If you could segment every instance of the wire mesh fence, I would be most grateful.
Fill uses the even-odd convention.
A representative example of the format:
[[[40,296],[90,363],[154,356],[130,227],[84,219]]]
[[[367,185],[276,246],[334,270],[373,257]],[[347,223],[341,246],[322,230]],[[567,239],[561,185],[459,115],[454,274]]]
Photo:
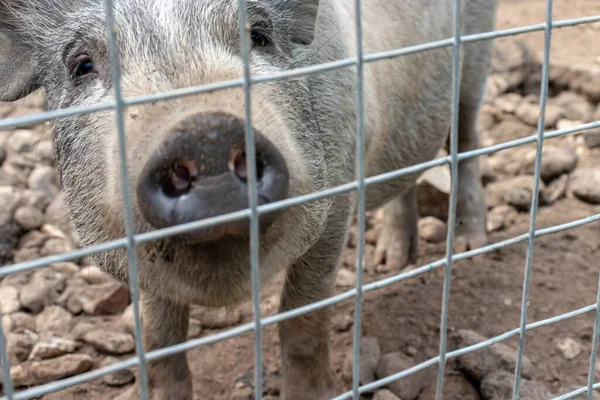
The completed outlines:
[[[0,271],[0,277],[119,248],[127,248],[131,299],[134,309],[135,357],[82,374],[17,392],[11,382],[5,330],[0,329],[0,350],[4,395],[3,399],[30,399],[96,379],[107,374],[128,368],[138,367],[141,399],[148,399],[148,377],[145,366],[147,362],[234,337],[247,332],[254,332],[255,357],[254,376],[255,399],[262,399],[262,328],[354,298],[355,304],[353,343],[352,388],[334,399],[358,399],[361,393],[370,391],[434,365],[438,365],[436,399],[442,400],[445,368],[448,360],[479,350],[514,337],[519,337],[516,367],[514,373],[513,399],[518,399],[526,332],[588,313],[596,313],[587,386],[554,398],[567,399],[585,393],[587,400],[591,400],[593,389],[600,389],[600,383],[593,383],[600,332],[600,278],[596,303],[555,317],[527,324],[533,253],[536,238],[599,221],[600,214],[544,229],[536,229],[543,145],[545,140],[600,127],[600,121],[552,131],[544,131],[548,86],[551,36],[554,29],[600,21],[600,15],[556,21],[552,20],[552,0],[546,0],[546,23],[461,36],[461,0],[453,1],[454,36],[443,40],[367,55],[362,52],[361,0],[354,0],[357,57],[290,70],[271,75],[251,76],[248,50],[246,0],[239,0],[240,17],[239,26],[244,64],[243,78],[127,98],[122,97],[121,89],[117,37],[112,0],[104,0],[110,48],[112,77],[115,94],[115,101],[86,107],[73,107],[24,116],[0,119],[0,129],[14,128],[68,116],[111,110],[116,111],[122,192],[124,197],[126,237],[91,247],[5,266]],[[245,137],[249,183],[248,187],[249,207],[241,211],[135,235],[128,177],[124,116],[124,110],[130,106],[217,91],[235,87],[243,87],[245,98]],[[252,85],[332,70],[351,66],[356,68],[357,87],[356,180],[330,189],[259,206],[257,202],[255,148],[250,102]],[[250,219],[250,239],[253,321],[211,336],[194,339],[173,346],[146,352],[142,340],[139,300],[138,272],[135,245],[241,219]],[[307,202],[353,191],[357,192],[357,282],[355,288],[315,303],[263,318],[260,311],[259,237],[258,220],[260,215]],[[452,114],[449,155],[424,163],[370,177],[365,176],[365,160],[363,72],[364,64],[450,46],[453,47]],[[545,37],[537,133],[527,137],[459,153],[457,140],[461,46],[466,43],[516,35],[543,30]],[[445,257],[432,263],[367,284],[363,284],[363,271],[365,232],[365,191],[368,186],[445,164],[450,165],[451,183]],[[444,267],[444,280],[438,356],[385,378],[361,386],[359,380],[361,321],[364,294]],[[528,144],[536,143],[533,196],[531,201],[529,229],[527,233],[473,250],[455,254],[453,249],[456,221],[458,165],[460,161]],[[449,352],[447,348],[448,310],[453,263],[521,242],[528,242],[521,301],[520,326],[480,343]]]

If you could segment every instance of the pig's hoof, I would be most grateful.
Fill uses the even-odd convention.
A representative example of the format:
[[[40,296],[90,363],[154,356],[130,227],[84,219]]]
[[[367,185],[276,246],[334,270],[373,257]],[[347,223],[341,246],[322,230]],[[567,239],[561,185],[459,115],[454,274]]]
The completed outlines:
[[[408,227],[395,225],[390,223],[386,223],[378,240],[372,262],[372,266],[376,268],[378,265],[385,264],[387,271],[398,271],[403,269],[410,264],[416,263],[417,259],[418,237],[417,233]]]
[[[488,239],[486,231],[485,220],[483,219],[470,217],[469,219],[465,218],[458,221],[455,236],[454,251],[458,253],[483,247],[488,244]]]

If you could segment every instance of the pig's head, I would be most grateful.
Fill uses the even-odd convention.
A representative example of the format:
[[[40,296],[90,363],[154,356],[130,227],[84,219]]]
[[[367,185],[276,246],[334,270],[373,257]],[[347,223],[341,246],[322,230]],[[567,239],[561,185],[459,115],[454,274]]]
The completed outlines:
[[[248,207],[244,133],[245,117],[243,88],[231,89],[126,108],[124,115],[130,185],[136,232],[140,233],[240,210]],[[0,101],[14,101],[41,87],[45,92],[50,109],[89,105],[115,99],[103,0],[0,0]],[[237,0],[114,0],[119,46],[122,95],[128,97],[242,77],[243,59],[240,47]],[[251,101],[256,144],[259,205],[320,190],[329,184],[318,125],[313,116],[313,99],[305,77],[253,85]],[[175,299],[209,305],[226,305],[240,300],[250,294],[249,225],[247,219],[179,236],[138,244],[140,287]],[[54,150],[72,223],[83,245],[91,245],[125,236],[116,115],[113,110],[64,118],[52,122]],[[249,0],[248,21],[251,26],[250,72],[255,75],[291,69],[311,52],[318,6],[318,0]],[[261,217],[260,258],[262,279],[267,279],[302,255],[322,233],[331,201],[322,199]],[[124,248],[96,255],[99,266],[119,280],[127,281],[127,257]]]

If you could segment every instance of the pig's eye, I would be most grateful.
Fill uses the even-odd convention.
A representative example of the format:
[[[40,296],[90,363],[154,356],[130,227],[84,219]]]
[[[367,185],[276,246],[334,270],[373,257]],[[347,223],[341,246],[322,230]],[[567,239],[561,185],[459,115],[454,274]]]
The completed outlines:
[[[253,45],[256,46],[261,47],[265,47],[269,42],[267,35],[261,32],[256,30],[252,30],[251,33],[251,40]]]
[[[94,72],[94,66],[93,62],[89,56],[85,55],[80,55],[75,58],[72,65],[72,75],[75,79],[89,74]]]

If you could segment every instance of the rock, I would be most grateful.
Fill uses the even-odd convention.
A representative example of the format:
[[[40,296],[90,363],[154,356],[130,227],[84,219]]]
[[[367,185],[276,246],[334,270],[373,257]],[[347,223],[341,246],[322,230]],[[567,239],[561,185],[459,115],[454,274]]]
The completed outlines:
[[[431,242],[436,243],[444,241],[446,239],[447,229],[446,223],[434,217],[425,217],[420,219],[418,223],[419,235],[422,239]]]
[[[62,273],[68,276],[71,276],[75,274],[80,271],[80,269],[78,265],[72,262],[59,262],[61,263],[57,263],[51,264],[51,267],[58,272]]]
[[[22,227],[26,230],[31,230],[39,228],[43,222],[43,216],[42,212],[38,209],[30,206],[25,206],[17,209],[14,217],[16,222]]]
[[[486,82],[485,101],[486,103],[490,103],[494,99],[506,92],[510,87],[510,83],[506,77],[499,74],[490,74]]]
[[[111,386],[122,386],[132,382],[135,378],[134,374],[129,369],[125,369],[103,376],[102,381],[107,384]],[[105,367],[120,362],[117,358],[111,356],[107,356],[101,363],[100,367]]]
[[[122,314],[121,318],[121,322],[125,328],[128,333],[134,334],[134,330],[135,328],[134,323],[133,304],[129,304]]]
[[[429,216],[433,216],[440,219],[446,219],[448,211],[449,197],[451,186],[450,171],[448,165],[443,165],[426,170],[417,181],[417,194],[419,213],[422,217]]]
[[[36,331],[36,325],[34,317],[31,314],[22,312],[15,312],[8,316],[5,316],[10,318],[11,322],[10,323],[12,327],[11,331],[17,333],[21,333],[26,330],[32,331]],[[4,319],[3,322],[4,325]]]
[[[92,284],[100,284],[108,282],[113,282],[114,279],[100,270],[97,266],[90,266],[82,268],[79,272],[79,276],[84,279],[88,282]]]
[[[13,261],[13,253],[18,244],[18,237],[22,228],[7,214],[5,214],[7,221],[3,223],[0,223],[0,265],[5,265],[12,262],[20,262],[18,257],[15,255]],[[0,212],[0,221],[4,218],[1,210]]]
[[[551,182],[542,192],[542,197],[546,205],[550,205],[560,199],[564,197],[567,191],[569,180],[568,174],[564,174],[557,179]]]
[[[0,167],[3,165],[7,157],[7,153],[6,149],[2,146],[0,146]]]
[[[481,383],[480,390],[485,400],[503,400],[512,398],[514,375],[511,373],[503,371],[498,371],[486,376]],[[519,395],[522,400],[545,400],[552,397],[550,393],[543,384],[525,379],[521,379],[520,386]]]
[[[7,350],[9,357],[10,361],[10,365],[14,366],[26,361],[32,349],[34,342],[35,337],[33,335],[24,333],[10,333],[6,335],[7,345]]]
[[[562,108],[562,110],[564,117],[573,120],[582,121],[585,123],[593,121],[594,112],[594,108],[592,104],[588,102],[584,96],[568,91],[563,91],[557,96],[548,100]]]
[[[497,144],[529,136],[536,133],[535,129],[514,117],[507,117],[490,129],[489,136],[492,140],[492,144]]]
[[[585,146],[590,149],[600,147],[600,129],[596,129],[583,132],[583,137]]]
[[[69,252],[75,250],[75,246],[68,240],[60,238],[51,238],[46,241],[43,246],[40,252],[40,256],[47,256],[61,254]]]
[[[21,289],[19,299],[24,308],[34,313],[39,313],[46,306],[52,304],[57,296],[53,289],[51,284],[41,279],[33,280]]]
[[[8,333],[12,332],[14,329],[14,322],[11,316],[9,315],[3,315],[1,320],[2,322],[2,326],[3,332]]]
[[[8,149],[10,153],[27,153],[32,151],[37,140],[37,135],[34,131],[30,130],[21,129],[17,129],[10,135],[10,139],[7,141]]]
[[[385,386],[403,400],[415,400],[419,395],[429,380],[429,370],[422,370],[415,373],[395,381]],[[378,361],[376,371],[376,375],[378,379],[382,379],[391,375],[398,373],[414,366],[413,360],[409,358],[402,353],[398,352],[394,352],[383,355]]]
[[[75,352],[79,347],[79,343],[71,340],[54,336],[52,336],[45,340],[36,342],[28,358],[30,360],[38,360],[54,358],[67,354]]]
[[[496,371],[514,371],[516,363],[516,350],[502,343],[498,343],[493,345],[461,356],[457,358],[457,363],[458,369],[477,380],[480,381],[489,374]],[[459,330],[451,336],[449,346],[451,351],[467,347],[487,340],[487,338],[473,331],[467,330]],[[528,357],[523,356],[522,363],[522,376],[527,378],[531,376],[532,364]]]
[[[19,300],[19,291],[15,287],[11,286],[0,287],[0,311],[3,315],[10,314],[19,310],[21,306]]]
[[[482,400],[477,390],[470,381],[459,373],[451,371],[448,371],[444,378],[444,384],[442,393],[444,400]],[[434,379],[433,382],[428,386],[424,390],[419,398],[421,400],[435,399],[436,383]]]
[[[491,72],[496,73],[504,73],[516,70],[523,69],[529,61],[530,58],[528,46],[522,41],[509,36],[505,38],[500,38],[495,42],[494,53],[491,62]]]
[[[571,360],[577,357],[583,350],[583,346],[572,338],[566,338],[557,343],[557,347],[565,358],[568,360]]]
[[[581,200],[593,204],[600,204],[600,168],[587,167],[589,168],[579,168],[571,174],[568,191]]]
[[[27,189],[22,192],[24,200],[22,205],[33,207],[42,212],[48,205],[50,201],[44,193],[37,190],[33,190]]]
[[[335,332],[345,332],[350,330],[354,320],[352,316],[342,313],[335,313],[332,318],[332,326]]]
[[[89,371],[93,365],[93,360],[89,355],[83,354],[70,354],[48,360],[40,361],[29,361],[15,367],[11,368],[11,378],[15,387],[40,385],[83,373]]]
[[[28,179],[28,187],[34,190],[38,190],[44,193],[50,200],[54,198],[59,191],[59,180],[57,171],[52,167],[40,164],[33,169]]]
[[[377,365],[381,355],[381,352],[377,338],[365,336],[360,339],[360,365],[359,378],[360,385],[368,384],[376,380],[376,376],[375,376]],[[351,384],[352,380],[353,349],[351,347],[344,361],[343,370],[343,375],[346,382]]]
[[[53,305],[45,308],[41,313],[36,316],[36,328],[37,332],[68,332],[74,324],[73,317],[67,310],[57,305]]]
[[[500,109],[504,112],[509,113],[514,113],[522,100],[522,96],[516,93],[507,93],[495,99],[494,104]]]
[[[129,289],[127,285],[114,281],[102,284],[94,285],[90,285],[76,292],[76,299],[82,306],[83,311],[90,315],[111,314],[119,314],[123,312],[129,303]]]
[[[233,326],[241,321],[241,312],[237,309],[227,309],[223,308],[217,309],[205,309],[200,307],[191,309],[191,316],[199,321],[202,327],[208,329],[218,329]],[[133,313],[132,315],[132,325],[133,323]]]
[[[574,150],[568,147],[559,147],[546,145],[543,149],[542,154],[541,177],[544,182],[546,182],[563,174],[567,173],[567,174],[574,170],[578,162],[578,157]],[[532,149],[523,154],[523,173],[533,175],[534,173],[535,165],[536,149]]]
[[[356,285],[357,278],[356,273],[345,268],[341,268],[338,272],[336,279],[336,286],[343,287],[351,287]]]
[[[134,338],[131,334],[112,331],[106,331],[102,329],[93,330],[83,335],[83,340],[87,343],[91,345],[97,350],[104,353],[115,354],[123,354],[131,352],[135,349],[135,345]]]
[[[40,141],[36,147],[36,155],[38,160],[45,164],[50,165],[54,165],[54,155],[52,142],[49,140]]]
[[[387,389],[381,389],[376,392],[373,398],[373,400],[402,400],[394,394],[394,393]]]
[[[528,211],[531,205],[534,181],[534,177],[529,175],[523,175],[492,183],[487,186],[485,192],[487,208],[492,208],[501,205],[510,205],[521,211]],[[544,182],[540,182],[539,188],[542,192],[545,188]]]
[[[528,124],[537,128],[538,121],[540,114],[540,105],[536,103],[531,103],[524,101],[519,104],[514,113],[522,120]],[[563,116],[562,109],[558,106],[547,102],[546,106],[545,121],[545,128],[550,128],[556,126],[557,121]]]

